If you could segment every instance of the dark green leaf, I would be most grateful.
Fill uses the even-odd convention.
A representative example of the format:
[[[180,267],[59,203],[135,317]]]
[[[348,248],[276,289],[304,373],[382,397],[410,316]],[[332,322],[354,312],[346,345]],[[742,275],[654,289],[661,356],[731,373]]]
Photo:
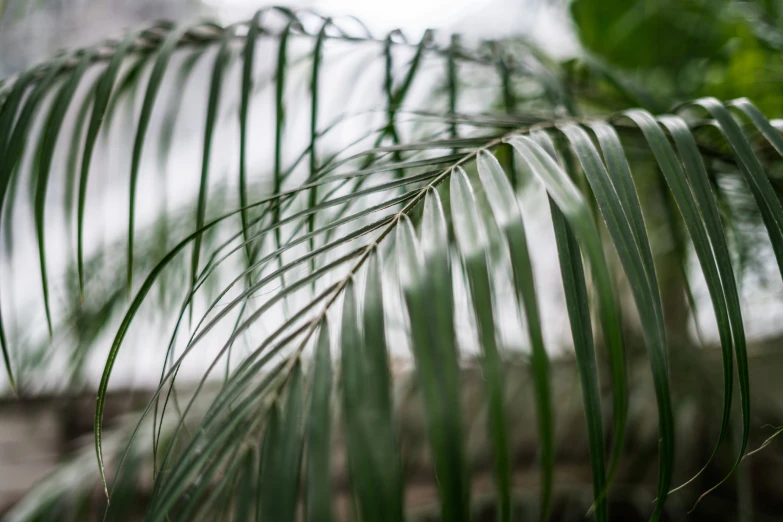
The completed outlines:
[[[44,224],[46,195],[51,167],[58,135],[71,101],[85,71],[91,63],[94,50],[90,50],[81,56],[78,64],[68,79],[59,90],[53,102],[45,123],[37,152],[38,156],[37,182],[35,196],[35,217],[44,304],[49,332],[51,336],[52,331],[45,247]]]
[[[661,298],[655,273],[649,244],[643,224],[640,206],[633,186],[629,169],[618,138],[609,128],[599,125],[594,127],[611,172],[611,179],[588,135],[579,127],[570,124],[560,127],[570,141],[590,184],[629,282],[640,318],[655,385],[659,414],[659,478],[656,505],[651,518],[657,520],[661,513],[670,487],[674,455],[673,449],[674,439],[668,380],[668,356]]]
[[[132,285],[135,214],[136,187],[145,138],[159,90],[171,56],[185,31],[186,27],[178,26],[170,30],[165,40],[157,52],[155,62],[149,77],[145,94],[136,130],[132,153],[130,174],[128,244],[127,279],[129,291]]]
[[[411,327],[411,339],[416,366],[417,380],[424,402],[428,432],[438,486],[443,520],[464,521],[470,520],[469,480],[463,445],[456,342],[452,320],[453,314],[451,273],[447,249],[441,248],[447,244],[447,233],[443,212],[436,194],[432,191],[430,199],[434,210],[424,213],[430,218],[423,221],[423,244],[428,252],[423,253],[408,217],[404,215],[396,230],[396,244],[398,276],[402,287]]]
[[[684,220],[692,238],[713,303],[723,352],[724,392],[723,417],[717,443],[712,454],[699,474],[704,471],[717,452],[718,448],[729,429],[733,375],[732,344],[735,349],[737,360],[747,364],[744,330],[738,292],[731,263],[731,259],[714,196],[694,138],[684,121],[675,116],[665,116],[657,119],[671,134],[681,158],[684,169],[680,171],[678,163],[671,164],[674,168],[662,169],[671,187],[675,199],[683,214]],[[645,121],[659,146],[668,152],[659,154],[672,155],[664,145],[663,137],[651,126],[651,122]],[[682,176],[683,170],[691,190],[679,186],[677,179]],[[741,389],[741,394],[748,394],[749,390]]]
[[[549,358],[544,344],[533,273],[528,248],[522,214],[510,182],[496,158],[488,152],[480,152],[477,159],[478,172],[495,220],[504,236],[510,255],[514,285],[517,299],[524,309],[531,349],[531,358],[535,388],[541,455],[542,484],[547,486],[542,489],[542,498],[551,495],[543,492],[552,487],[554,462],[554,414],[551,396]],[[597,476],[594,469],[594,482],[603,480],[602,468],[603,464],[601,457],[601,475]],[[547,505],[548,501],[542,500],[541,506]],[[596,450],[591,445],[591,454]],[[600,429],[600,415],[597,422]],[[603,452],[601,443],[601,456]]]
[[[98,81],[94,94],[92,110],[85,139],[80,172],[77,209],[77,269],[79,280],[79,290],[82,300],[84,289],[83,234],[86,194],[91,160],[98,134],[106,114],[117,77],[124,61],[138,35],[138,32],[129,32],[117,47],[112,58]]]
[[[324,317],[320,325],[314,361],[314,373],[311,391],[307,437],[307,521],[312,522],[330,522],[332,517],[331,456],[331,429],[332,365],[328,323]]]
[[[244,209],[247,205],[247,167],[248,115],[251,95],[254,87],[254,65],[255,49],[258,36],[261,30],[260,23],[264,10],[258,10],[249,23],[244,50],[240,99],[239,118],[240,133],[239,140],[239,196],[240,206]],[[248,219],[245,209],[240,214],[244,239],[247,243],[248,237]],[[250,247],[248,244],[247,248],[248,262],[250,262]]]
[[[613,438],[615,446],[615,454],[619,455],[625,436],[625,421],[627,417],[627,386],[620,320],[614,290],[608,270],[599,235],[588,207],[575,185],[553,158],[554,149],[548,136],[541,133],[534,136],[536,140],[545,144],[549,150],[545,151],[536,142],[524,137],[515,137],[508,141],[522,156],[529,167],[544,184],[552,200],[573,232],[589,263],[599,300],[599,312],[604,338],[611,363],[614,412]],[[561,234],[558,248],[561,261],[561,270],[568,270],[567,291],[573,292],[569,302],[569,314],[572,324],[572,336],[579,336],[578,350],[583,363],[579,363],[585,371],[583,386],[591,386],[589,377],[591,344],[587,340],[589,325],[580,283],[582,279],[580,267],[574,261],[578,255],[570,244],[566,252],[567,234]],[[553,219],[559,219],[559,214],[553,212]],[[563,263],[567,253],[569,262]]]
[[[346,297],[343,311],[342,346],[342,392],[346,430],[348,458],[350,464],[352,488],[356,496],[362,520],[394,521],[403,519],[403,485],[393,422],[389,384],[390,380],[387,357],[379,260],[377,252],[371,255],[364,301],[364,320],[365,328],[363,338],[359,334],[357,322],[357,311],[351,283],[346,288]]]
[[[259,478],[259,510],[260,520],[269,521],[292,522],[296,520],[296,508],[299,495],[299,486],[303,437],[304,415],[303,393],[301,363],[295,362],[286,387],[287,393],[285,407],[282,413],[278,405],[273,405],[266,427],[261,453],[261,474]]]
[[[504,401],[504,381],[503,364],[496,340],[496,330],[488,265],[486,232],[475,202],[470,184],[462,168],[457,167],[451,177],[450,191],[452,220],[454,231],[467,273],[473,305],[473,311],[478,327],[480,344],[483,352],[482,369],[487,388],[488,418],[488,430],[492,444],[498,493],[498,519],[502,522],[508,522],[511,518],[511,464],[508,429]],[[553,467],[552,432],[544,434],[549,438],[541,440],[541,461],[542,475],[541,498],[541,519],[546,520],[550,509]],[[546,417],[547,412],[540,412]]]

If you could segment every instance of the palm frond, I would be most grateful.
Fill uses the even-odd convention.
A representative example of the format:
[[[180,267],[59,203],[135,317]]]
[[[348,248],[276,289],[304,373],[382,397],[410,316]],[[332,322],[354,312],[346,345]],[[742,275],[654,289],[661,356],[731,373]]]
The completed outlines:
[[[413,512],[405,487],[413,479],[406,466],[394,358],[413,362],[430,465],[423,473],[436,485],[441,520],[469,520],[474,518],[472,420],[480,417],[487,444],[499,520],[511,521],[519,491],[514,480],[516,404],[509,398],[510,362],[519,350],[529,353],[538,461],[538,518],[548,520],[556,493],[557,402],[553,391],[555,380],[525,214],[536,212],[529,194],[548,202],[585,416],[595,519],[609,521],[609,501],[629,430],[629,363],[639,359],[628,347],[641,337],[656,405],[660,463],[651,520],[661,518],[676,474],[676,398],[671,381],[680,341],[670,333],[647,194],[640,190],[640,171],[662,177],[680,213],[712,302],[721,345],[723,400],[718,441],[699,474],[712,462],[730,432],[735,357],[743,424],[730,475],[746,453],[751,433],[749,364],[739,291],[719,200],[717,162],[742,174],[783,274],[783,213],[778,182],[770,177],[783,155],[781,135],[749,100],[698,99],[656,116],[641,108],[584,117],[555,71],[530,49],[514,54],[515,45],[492,41],[472,53],[456,38],[440,48],[429,32],[415,45],[392,33],[383,39],[349,33],[337,21],[275,7],[229,28],[207,23],[191,28],[164,23],[88,49],[66,53],[3,84],[0,105],[0,204],[23,205],[11,192],[17,180],[29,176],[44,310],[50,333],[64,311],[53,306],[48,282],[53,265],[79,284],[68,292],[90,304],[90,260],[127,250],[127,258],[108,267],[126,274],[107,283],[98,321],[108,325],[127,289],[134,294],[114,332],[97,392],[94,438],[99,470],[108,497],[102,416],[112,375],[131,334],[160,312],[170,333],[157,386],[119,461],[132,464],[138,435],[152,427],[153,483],[145,517],[155,521],[219,517],[284,521],[341,519],[350,511],[365,520],[399,520]],[[173,88],[184,97],[193,89],[188,70],[205,53],[213,51],[200,136],[198,190],[184,198],[182,220],[165,208],[160,221],[177,236],[155,243],[156,222],[140,235],[136,214],[148,142],[165,157],[178,108],[161,122],[155,116],[173,63],[184,72]],[[86,250],[90,184],[101,131],[107,134],[105,153],[116,138],[110,122],[122,103],[129,104],[129,148],[128,233],[109,245]],[[352,115],[342,109],[329,121],[325,67],[339,67],[329,44],[370,47],[377,66],[373,108],[359,113],[358,129],[344,131]],[[68,164],[79,165],[77,220],[65,228],[76,240],[76,260],[47,256],[45,228],[56,155],[68,137],[84,148]],[[254,101],[268,97],[270,162],[255,155]],[[149,315],[151,291],[171,272],[187,273],[166,288],[182,297],[179,307],[166,303]],[[481,370],[480,416],[466,408],[464,373],[475,366]],[[180,405],[178,375],[192,360],[210,361]],[[443,76],[446,94],[440,109],[429,92],[415,99],[414,80]],[[504,113],[492,112],[492,100],[478,95],[482,112],[459,111],[486,84],[495,89]],[[305,86],[310,103],[305,117],[290,115],[290,86]],[[605,431],[599,370],[605,364],[611,393],[611,427]],[[0,320],[0,337],[11,387],[16,380],[11,339]],[[334,480],[344,466],[352,501],[336,506]],[[263,79],[258,79],[259,47],[267,37],[275,44]],[[228,123],[240,136],[235,155],[218,142]],[[394,61],[402,50],[410,59],[402,75]],[[468,71],[478,71],[489,80],[476,88]],[[226,365],[220,388],[211,393],[219,365]],[[289,162],[296,128],[302,147]],[[332,456],[336,444],[344,446],[344,463]],[[720,132],[720,142],[702,132],[706,125]],[[133,90],[145,86],[138,112]],[[72,111],[78,112],[71,136],[66,129]],[[760,147],[771,147],[778,155],[761,154]],[[594,335],[593,309],[600,327]]]

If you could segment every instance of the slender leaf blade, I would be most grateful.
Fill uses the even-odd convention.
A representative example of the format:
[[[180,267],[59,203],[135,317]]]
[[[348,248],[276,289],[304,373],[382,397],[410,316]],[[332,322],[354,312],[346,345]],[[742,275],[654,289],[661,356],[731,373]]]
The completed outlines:
[[[85,206],[90,165],[98,135],[105,118],[111,97],[120,69],[131,49],[133,43],[138,36],[138,32],[129,32],[118,45],[109,63],[99,79],[93,97],[93,104],[83,149],[79,181],[77,209],[77,271],[79,282],[79,292],[82,299],[84,294],[84,267],[83,238]]]
[[[215,59],[212,70],[207,108],[203,146],[201,175],[200,179],[199,192],[196,214],[195,229],[202,229],[205,219],[209,178],[209,169],[214,131],[218,113],[218,107],[221,95],[224,71],[230,59],[230,49],[229,45],[233,36],[233,31],[229,29],[224,31]],[[194,242],[191,265],[191,281],[195,282],[197,274],[203,236],[199,235]]]
[[[186,30],[185,26],[178,26],[171,29],[157,52],[154,64],[148,81],[136,130],[131,159],[129,199],[128,244],[127,275],[128,289],[132,287],[135,216],[136,189],[144,142],[158,93],[170,59],[179,42]]]
[[[332,365],[328,322],[325,317],[320,324],[314,363],[314,373],[312,381],[307,436],[307,493],[306,512],[308,522],[328,522],[332,520],[332,496],[330,463],[331,457],[331,425]]]
[[[651,519],[658,520],[670,487],[674,455],[674,438],[668,381],[668,358],[662,304],[652,260],[652,256],[641,218],[641,212],[624,155],[617,139],[604,128],[598,128],[607,162],[613,173],[611,179],[591,140],[583,129],[572,123],[559,127],[569,140],[590,184],[627,277],[642,324],[642,329],[655,385],[659,414],[659,478],[656,504]]]
[[[677,188],[675,200],[681,208],[685,222],[694,243],[694,248],[702,268],[714,308],[723,353],[724,389],[724,410],[721,428],[716,445],[708,461],[695,477],[702,473],[713,459],[729,427],[733,378],[732,345],[735,351],[737,359],[747,361],[746,344],[738,291],[731,262],[731,258],[723,231],[717,206],[695,139],[682,119],[672,116],[665,116],[657,119],[670,133],[682,160],[683,170],[673,169],[668,176],[685,174],[691,190]],[[750,391],[740,389],[742,394]],[[659,134],[656,140],[662,140]],[[676,185],[676,180],[669,185]],[[695,202],[687,201],[695,198]]]
[[[495,220],[504,236],[510,255],[514,285],[517,299],[522,306],[525,315],[531,349],[531,360],[535,390],[539,437],[541,448],[541,485],[553,482],[554,454],[554,412],[552,404],[549,359],[544,343],[533,274],[522,215],[510,181],[497,159],[488,152],[480,152],[477,159],[478,173]],[[603,488],[602,480],[594,468],[593,480]],[[601,471],[603,468],[603,447],[600,443]],[[599,450],[593,446],[591,441],[591,455]],[[598,415],[599,433],[602,432]],[[550,485],[542,487],[542,491],[546,489]],[[592,422],[596,419],[588,417]],[[585,409],[589,413],[595,413]]]
[[[261,452],[261,468],[259,480],[260,497],[259,502],[259,510],[260,520],[271,520],[283,522],[294,522],[296,518],[296,508],[298,499],[303,436],[304,414],[302,374],[301,363],[297,361],[294,365],[287,384],[287,395],[284,408],[281,412],[278,406],[274,406],[267,424]]]
[[[628,406],[628,394],[621,326],[616,299],[599,235],[588,207],[573,182],[553,158],[555,151],[550,139],[544,132],[533,134],[535,141],[524,136],[514,137],[508,140],[521,156],[525,163],[543,183],[559,212],[553,212],[553,219],[558,219],[562,215],[588,260],[599,300],[599,316],[611,364],[614,412],[613,435],[613,452],[619,456],[625,437]],[[582,352],[582,367],[585,371],[583,386],[590,386],[590,367],[592,342],[588,342],[589,318],[581,286],[583,277],[575,260],[578,255],[573,248],[565,249],[567,234],[561,234],[562,240],[558,249],[561,257],[561,270],[568,270],[569,277],[565,282],[574,282],[566,288],[572,290],[569,309],[573,336],[579,336],[578,350]],[[536,141],[544,144],[546,151]],[[568,264],[563,263],[562,259],[568,259]]]
[[[482,219],[477,209],[471,186],[464,172],[459,166],[451,176],[450,188],[452,221],[457,242],[467,273],[473,305],[473,311],[478,327],[480,344],[483,352],[482,365],[486,388],[488,412],[488,429],[494,454],[495,476],[498,493],[498,519],[502,522],[508,522],[511,518],[511,463],[508,428],[504,400],[504,376],[501,357],[496,340],[496,330],[486,249],[488,245]],[[552,479],[554,464],[551,433],[547,433],[549,440],[541,440],[541,463],[542,475],[541,498],[541,520],[546,520],[550,509],[552,488]]]
[[[431,219],[423,223],[423,239],[421,247],[408,217],[404,215],[396,228],[396,245],[398,274],[411,326],[411,339],[416,364],[417,380],[425,405],[428,435],[433,456],[441,506],[441,515],[444,520],[465,521],[470,520],[469,501],[469,483],[463,450],[456,343],[452,320],[453,315],[451,276],[447,249],[442,248],[446,240],[445,219],[437,199],[438,208],[429,214]],[[422,252],[424,245],[430,252]]]
[[[57,139],[69,106],[84,73],[90,65],[95,49],[84,52],[74,70],[59,90],[53,102],[44,127],[38,148],[38,163],[34,209],[44,305],[49,333],[52,334],[52,327],[49,297],[48,276],[46,258],[44,226],[46,193]]]

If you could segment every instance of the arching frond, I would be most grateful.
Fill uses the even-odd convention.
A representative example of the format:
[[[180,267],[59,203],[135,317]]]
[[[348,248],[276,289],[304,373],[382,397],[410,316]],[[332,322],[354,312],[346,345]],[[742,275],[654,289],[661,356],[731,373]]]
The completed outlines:
[[[594,517],[609,521],[609,497],[623,462],[635,386],[627,367],[645,365],[657,428],[658,464],[650,519],[660,519],[671,491],[683,477],[677,461],[677,397],[671,375],[688,348],[670,324],[653,198],[644,188],[653,176],[679,211],[670,224],[683,226],[710,296],[720,344],[722,408],[715,449],[697,468],[706,469],[730,434],[735,369],[743,420],[729,475],[747,453],[751,432],[750,369],[737,272],[722,206],[732,199],[716,188],[731,174],[748,186],[755,214],[783,274],[783,212],[778,181],[769,174],[781,165],[783,138],[749,100],[697,99],[662,115],[631,107],[613,114],[587,114],[560,81],[559,72],[514,43],[492,42],[473,53],[457,38],[440,47],[430,32],[411,45],[395,32],[382,39],[349,33],[338,21],[276,8],[226,28],[207,23],[191,28],[162,23],[115,41],[63,55],[3,83],[0,105],[0,205],[33,212],[44,316],[56,339],[57,325],[94,314],[102,327],[79,332],[91,343],[113,326],[97,395],[94,435],[98,466],[107,495],[121,483],[123,466],[137,461],[138,442],[151,434],[152,484],[145,515],[148,520],[339,520],[399,520],[416,514],[411,484],[422,477],[436,489],[439,520],[472,520],[481,501],[474,487],[486,456],[498,520],[512,521],[521,497],[535,491],[538,518],[549,519],[557,492],[559,413],[554,344],[563,341],[573,348],[589,457]],[[103,417],[108,390],[123,354],[152,341],[162,372],[141,421],[131,432],[124,457],[114,448],[106,462]],[[570,331],[553,333],[536,268],[536,248],[553,238]],[[77,214],[60,231],[76,251],[53,257],[46,248],[52,188],[71,175],[70,203],[79,172]],[[535,410],[536,487],[523,490],[516,479],[523,404]],[[144,180],[151,153],[176,155],[170,134],[184,123],[184,156],[195,156],[195,177],[163,166],[164,181]],[[128,232],[85,248],[100,219],[88,212],[103,199],[113,201],[107,215],[122,216]],[[163,206],[160,218],[136,216],[137,207],[170,180],[182,212]],[[423,436],[412,444],[399,386],[409,376]],[[49,274],[67,271],[72,305],[55,305]],[[15,337],[0,331],[10,383],[30,386],[13,368]],[[341,44],[354,58],[369,47],[371,58],[356,74],[342,71]],[[203,100],[191,100],[195,62],[207,65]],[[79,144],[70,169],[52,169],[68,138]],[[96,168],[97,153],[122,155],[118,172]],[[339,103],[364,96],[373,102],[352,114]],[[199,369],[191,388],[177,382],[190,363]],[[93,202],[88,194],[99,175],[110,186]],[[543,218],[547,237],[532,236],[529,222]],[[156,306],[150,296],[167,279],[163,306]],[[426,463],[412,470],[407,460],[420,451]],[[32,202],[13,196],[28,181]],[[114,481],[105,478],[109,462],[121,471]],[[111,254],[113,261],[106,269],[91,268]],[[89,283],[113,274],[95,293]],[[118,310],[127,291],[131,296],[120,321]],[[481,432],[482,448],[470,444],[473,432]],[[135,337],[162,327],[166,336]],[[368,76],[371,89],[350,91]],[[428,87],[435,81],[445,86],[440,97]],[[415,92],[421,77],[429,79],[426,92]],[[525,371],[532,384],[517,394]],[[343,74],[336,86],[328,81],[333,70]],[[12,520],[28,520],[23,504]],[[400,360],[414,371],[396,370]],[[179,67],[178,81],[166,80]]]

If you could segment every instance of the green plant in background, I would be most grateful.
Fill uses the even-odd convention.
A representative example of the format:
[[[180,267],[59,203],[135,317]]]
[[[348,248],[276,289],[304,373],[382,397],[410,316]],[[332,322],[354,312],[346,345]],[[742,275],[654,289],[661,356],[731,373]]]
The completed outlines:
[[[378,40],[353,20],[335,20],[282,8],[263,9],[250,20],[225,27],[209,22],[186,28],[166,21],[90,48],[65,52],[0,84],[0,212],[13,249],[24,226],[14,211],[31,212],[47,331],[70,349],[75,375],[107,331],[113,336],[98,390],[95,417],[96,469],[81,456],[11,512],[12,521],[68,517],[58,502],[67,495],[90,498],[84,484],[60,480],[62,476],[92,477],[98,468],[107,494],[139,487],[128,476],[151,458],[153,482],[142,510],[148,520],[440,520],[556,518],[610,520],[618,498],[641,496],[645,519],[660,520],[681,483],[702,499],[735,476],[758,433],[751,387],[780,388],[754,377],[741,289],[749,274],[783,266],[783,213],[780,178],[783,137],[765,114],[780,115],[781,97],[775,78],[782,35],[775,3],[710,1],[625,3],[577,0],[570,6],[585,56],[560,64],[520,38],[469,44],[456,37],[444,44],[430,32],[411,43],[397,30]],[[159,383],[139,424],[121,429],[107,465],[103,423],[106,395],[118,357],[133,346],[127,336],[157,325],[171,337],[154,339],[162,364]],[[553,232],[573,356],[553,355],[534,258],[545,238],[529,235],[531,216]],[[121,238],[87,248],[91,189],[98,178],[120,186],[129,227]],[[568,518],[557,468],[568,446],[588,448],[580,462],[589,464],[587,502]],[[720,341],[714,349],[698,346],[687,319],[696,309],[693,285],[704,279]],[[21,335],[0,330],[8,379],[23,393],[35,384],[36,361],[25,372]],[[690,447],[681,427],[694,400],[708,413],[709,452],[682,457],[677,445]],[[142,226],[138,215],[151,187],[172,183],[189,197],[178,211],[165,206]],[[200,150],[198,177],[167,164],[177,120],[187,122],[189,155]],[[48,255],[50,215],[62,204],[66,220],[68,255]],[[174,386],[181,367],[196,356],[211,362],[193,386]],[[525,451],[535,454],[539,478],[520,487],[518,476]],[[158,156],[158,184],[141,188],[151,152]],[[199,65],[208,79],[203,99],[188,98]],[[435,489],[436,504],[422,507],[414,502],[422,482]],[[65,299],[52,298],[52,272],[68,282]],[[96,169],[98,155],[119,155],[121,168]],[[106,517],[132,516],[113,496]],[[367,111],[349,104],[365,97],[376,101]],[[412,372],[393,369],[399,360],[412,362]],[[680,504],[664,516],[679,517],[689,508]],[[491,478],[489,494],[478,485],[484,474]],[[49,342],[32,351],[44,360]],[[782,413],[777,405],[766,407],[766,416]],[[657,450],[655,475],[646,469]],[[117,481],[105,477],[119,466]]]

